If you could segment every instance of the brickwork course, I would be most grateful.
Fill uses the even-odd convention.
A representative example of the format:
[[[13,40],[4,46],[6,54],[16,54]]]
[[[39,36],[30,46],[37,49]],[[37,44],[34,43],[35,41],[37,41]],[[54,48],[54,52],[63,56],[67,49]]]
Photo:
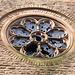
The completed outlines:
[[[0,38],[0,75],[75,75],[75,55],[73,54],[71,58],[66,61],[61,63],[60,65],[50,66],[41,66],[31,65],[26,62],[26,64],[24,60],[20,60],[22,59],[19,57],[11,51],[7,49],[7,48],[4,44],[1,39],[1,36]],[[75,21],[75,0],[0,0],[0,18],[4,15],[14,10],[22,8],[31,7],[38,7],[51,9],[62,13],[69,17],[74,23]],[[71,26],[75,29],[75,25]],[[0,32],[2,28],[2,27],[1,25],[0,28]]]

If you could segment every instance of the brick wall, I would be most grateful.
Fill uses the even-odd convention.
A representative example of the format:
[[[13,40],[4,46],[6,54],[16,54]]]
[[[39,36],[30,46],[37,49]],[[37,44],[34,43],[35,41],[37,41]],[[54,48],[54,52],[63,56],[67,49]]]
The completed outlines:
[[[75,55],[71,56],[73,57],[69,59],[65,62],[63,62],[59,65],[51,66],[40,66],[30,65],[25,61],[23,60],[11,51],[6,48],[1,39],[0,37],[0,75],[74,75],[75,73]],[[58,11],[64,14],[70,18],[74,23],[75,21],[75,2],[74,0],[70,1],[72,0],[65,0],[67,1],[63,0],[64,1],[58,0],[0,0],[0,18],[7,13],[14,10],[27,7],[39,7],[46,8]],[[0,26],[0,32],[2,27],[3,26]],[[75,25],[72,27],[75,28]]]

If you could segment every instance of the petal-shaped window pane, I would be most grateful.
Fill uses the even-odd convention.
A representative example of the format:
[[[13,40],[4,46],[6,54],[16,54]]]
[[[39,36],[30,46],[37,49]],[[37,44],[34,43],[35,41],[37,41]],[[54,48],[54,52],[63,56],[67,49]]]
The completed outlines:
[[[14,40],[14,41],[11,42],[11,44],[21,46],[24,44],[27,44],[30,40],[27,38],[21,38],[17,37],[19,38],[16,37]]]
[[[41,23],[40,26],[40,31],[46,32],[47,31],[51,28],[50,23],[48,22],[44,22],[46,23]]]
[[[62,29],[61,31],[56,29],[54,30],[52,30],[46,34],[51,37],[62,37],[62,34],[64,34],[64,31]]]
[[[43,54],[47,54],[49,57],[53,57],[54,50],[46,44],[42,44],[41,46],[42,52]]]
[[[48,42],[53,45],[57,47],[57,48],[66,47],[66,43],[65,45],[62,40],[56,39],[57,40],[53,39],[49,39]]]
[[[22,36],[29,35],[29,32],[26,30],[22,28],[13,28],[11,29],[16,35],[19,34]]]
[[[35,22],[30,22],[32,21],[27,20],[25,24],[25,27],[30,30],[32,31],[36,31],[37,28]]]

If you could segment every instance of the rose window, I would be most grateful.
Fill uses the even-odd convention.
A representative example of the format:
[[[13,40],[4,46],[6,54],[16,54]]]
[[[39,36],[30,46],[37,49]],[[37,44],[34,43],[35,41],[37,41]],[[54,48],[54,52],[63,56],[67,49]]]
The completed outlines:
[[[12,22],[9,26],[7,30],[7,37],[9,42],[15,49],[21,53],[22,53],[28,56],[44,57],[54,57],[59,55],[65,51],[68,46],[68,44],[67,44],[69,39],[68,38],[68,34],[64,27],[63,28],[62,23],[59,22],[53,19],[52,19],[45,17],[34,16],[32,17],[23,17],[16,20]]]

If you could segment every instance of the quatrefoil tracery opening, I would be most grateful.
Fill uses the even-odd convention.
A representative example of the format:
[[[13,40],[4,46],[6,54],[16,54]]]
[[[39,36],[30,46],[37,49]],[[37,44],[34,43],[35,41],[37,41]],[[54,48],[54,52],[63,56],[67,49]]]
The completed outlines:
[[[68,35],[68,34],[64,28],[60,26],[60,24],[51,19],[47,18],[40,17],[42,18],[36,17],[24,17],[26,18],[17,19],[17,21],[15,21],[12,23],[10,25],[8,32],[8,37],[9,35],[8,40],[10,44],[12,44],[13,47],[20,52],[26,55],[30,56],[34,56],[49,57],[54,57],[60,54],[65,51],[67,47]]]

